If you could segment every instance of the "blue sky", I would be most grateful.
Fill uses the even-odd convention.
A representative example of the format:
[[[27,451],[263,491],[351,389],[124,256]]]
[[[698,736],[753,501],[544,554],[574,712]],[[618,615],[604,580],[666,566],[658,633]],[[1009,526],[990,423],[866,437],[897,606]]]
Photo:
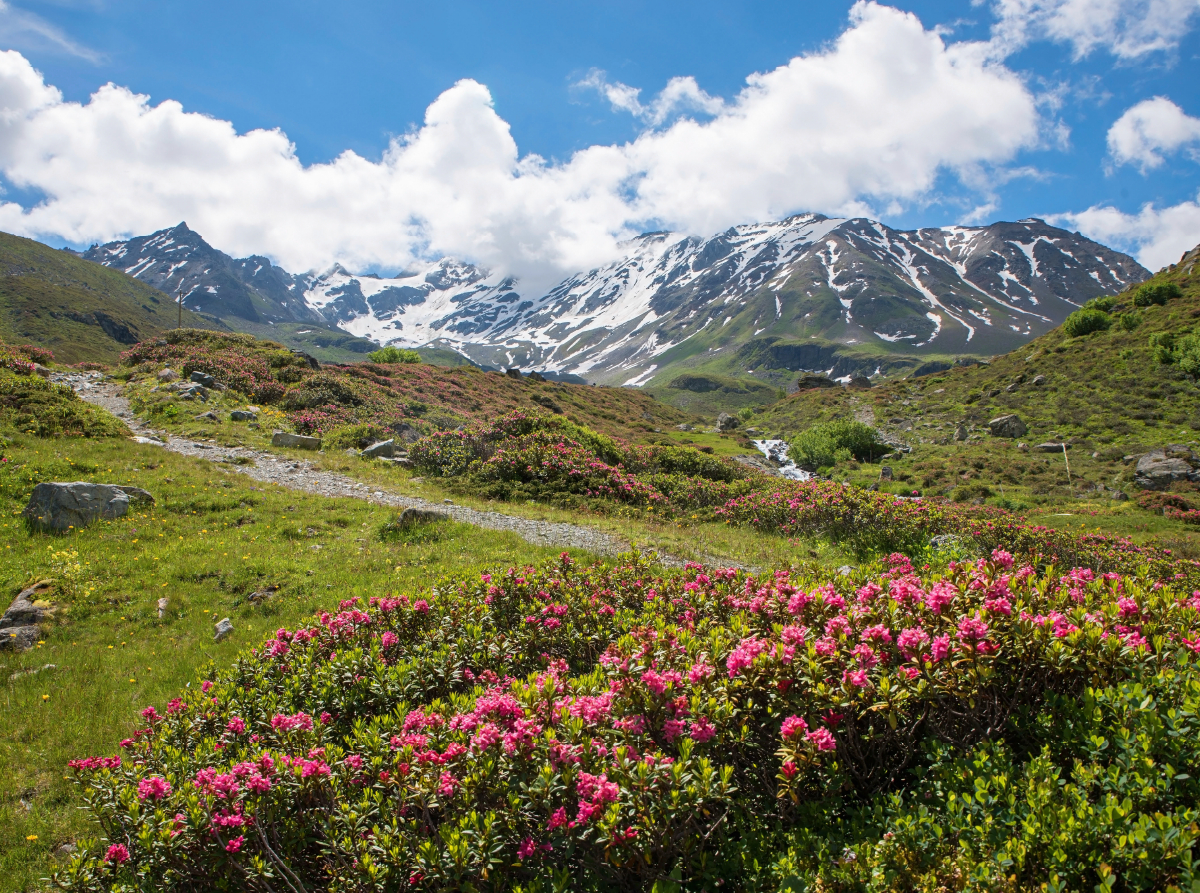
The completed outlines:
[[[363,267],[395,269],[418,257],[453,252],[537,278],[604,258],[619,239],[648,225],[704,232],[755,217],[805,210],[869,214],[902,228],[1046,216],[1160,265],[1200,240],[1200,0],[1003,0],[855,5],[849,2],[461,3],[164,3],[63,0],[7,3],[0,10],[0,47],[21,54],[0,71],[0,101],[28,122],[0,135],[0,169],[7,189],[0,227],[74,246],[171,225],[183,218],[225,251],[267,253],[295,269],[342,259]],[[751,74],[782,72],[796,58],[812,62],[761,88],[763,107],[749,113],[740,97]],[[918,83],[891,88],[906,65],[942,70],[923,97]],[[850,102],[837,91],[882,58],[889,68],[853,87]],[[425,117],[434,103],[446,109],[437,141]],[[125,91],[106,106],[91,97],[108,82]],[[389,168],[387,153],[422,142],[429,144]],[[259,129],[287,135],[273,143],[238,138]],[[789,144],[818,146],[811,156],[779,150]],[[535,173],[519,166],[532,154],[544,159]],[[967,46],[988,59],[964,64]],[[674,77],[678,89],[652,104]]]

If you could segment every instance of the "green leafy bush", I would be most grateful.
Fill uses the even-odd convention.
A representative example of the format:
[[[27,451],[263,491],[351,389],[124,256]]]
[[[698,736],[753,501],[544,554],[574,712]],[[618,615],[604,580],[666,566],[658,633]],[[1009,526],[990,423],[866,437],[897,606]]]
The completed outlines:
[[[382,425],[374,423],[359,423],[361,424],[335,426],[323,435],[326,448],[337,449],[345,449],[350,448],[363,449],[374,443],[393,438],[395,433],[390,429]]]
[[[159,712],[150,707],[122,757],[90,757],[72,762],[106,841],[85,841],[54,881],[69,891],[134,891],[648,890],[670,877],[685,889],[751,889],[772,870],[854,890],[894,881],[893,889],[935,889],[890,873],[858,874],[858,863],[929,865],[932,872],[1003,870],[1022,889],[1038,888],[1039,871],[1120,872],[1126,889],[1189,883],[1196,808],[1196,600],[1136,578],[1099,578],[1087,571],[1040,576],[1002,552],[925,578],[900,556],[858,579],[656,566],[628,556],[616,567],[579,568],[566,557],[547,566],[440,580],[433,591],[344,602],[303,630],[283,630]],[[1151,689],[1128,684],[1158,673],[1163,681]]]
[[[1103,296],[1086,301],[1082,306],[1082,309],[1092,309],[1104,312],[1110,312],[1116,303],[1116,298],[1112,296]]]
[[[798,466],[810,470],[832,467],[839,461],[838,450],[843,450],[841,459],[852,458],[862,461],[870,461],[888,452],[891,448],[881,442],[877,430],[858,421],[840,420],[815,426],[798,435],[790,444],[789,455]]]
[[[1142,285],[1135,291],[1133,299],[1135,306],[1142,307],[1147,307],[1151,305],[1164,305],[1169,300],[1179,298],[1182,293],[1178,285],[1174,283],[1147,283]]]
[[[421,359],[419,354],[416,350],[399,348],[389,345],[371,352],[366,355],[370,361],[380,364],[405,364],[420,363]]]
[[[1143,315],[1139,312],[1135,310],[1131,310],[1122,314],[1118,317],[1118,321],[1122,329],[1126,331],[1132,331],[1139,327],[1143,321]]]
[[[1178,334],[1169,332],[1151,334],[1149,341],[1158,362],[1168,365],[1175,365],[1186,374],[1200,377],[1200,336],[1193,333]]]
[[[1112,325],[1112,319],[1109,314],[1101,310],[1091,309],[1081,309],[1070,314],[1063,323],[1063,330],[1069,337],[1079,337],[1093,332],[1106,330]]]

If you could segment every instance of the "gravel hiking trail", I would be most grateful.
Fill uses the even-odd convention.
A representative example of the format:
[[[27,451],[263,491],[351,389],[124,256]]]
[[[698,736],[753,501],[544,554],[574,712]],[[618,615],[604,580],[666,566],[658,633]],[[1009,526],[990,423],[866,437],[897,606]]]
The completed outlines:
[[[630,550],[630,543],[586,526],[521,518],[500,513],[395,494],[373,488],[340,474],[317,470],[311,464],[265,451],[221,446],[215,443],[170,436],[152,429],[134,414],[118,383],[108,380],[99,372],[53,373],[51,380],[72,387],[81,398],[108,411],[122,420],[142,442],[161,442],[165,449],[183,455],[229,464],[227,468],[256,480],[324,496],[353,498],[401,509],[410,507],[442,512],[457,521],[488,529],[512,532],[534,545],[576,548],[604,555],[613,556]],[[683,560],[659,552],[659,561],[670,566],[682,566]]]

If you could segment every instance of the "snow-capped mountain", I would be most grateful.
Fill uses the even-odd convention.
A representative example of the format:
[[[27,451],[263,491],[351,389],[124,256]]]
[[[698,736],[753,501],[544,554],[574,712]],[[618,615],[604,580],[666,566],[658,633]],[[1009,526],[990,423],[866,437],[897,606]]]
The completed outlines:
[[[83,254],[84,258],[121,270],[159,289],[174,298],[182,293],[185,308],[219,317],[235,324],[238,318],[253,323],[286,321],[322,323],[324,318],[305,303],[303,296],[311,277],[292,275],[259,255],[237,260],[215,249],[183,222],[175,227],[146,236],[92,247]]]
[[[85,255],[167,289],[181,276],[190,308],[235,293],[231,285],[202,278],[228,274],[248,292],[252,309],[318,320],[380,343],[450,347],[483,364],[573,373],[609,383],[643,384],[670,364],[724,358],[735,372],[741,357],[781,369],[825,369],[831,352],[990,355],[1009,350],[1055,326],[1087,299],[1120,291],[1150,274],[1130,257],[1036,219],[985,226],[898,231],[866,218],[834,219],[807,213],[775,223],[740,225],[708,239],[663,232],[645,234],[625,244],[625,256],[603,267],[570,277],[542,296],[521,295],[518,282],[449,258],[390,278],[353,274],[338,265],[323,274],[290,275],[259,258],[235,261],[210,248],[184,225],[143,239],[93,248]],[[229,262],[221,267],[209,259],[218,255]]]

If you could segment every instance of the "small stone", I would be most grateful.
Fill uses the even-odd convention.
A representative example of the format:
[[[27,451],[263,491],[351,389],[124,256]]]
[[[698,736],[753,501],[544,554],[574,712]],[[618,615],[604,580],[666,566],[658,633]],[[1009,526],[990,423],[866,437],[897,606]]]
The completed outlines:
[[[445,513],[426,509],[414,508],[407,508],[401,513],[396,522],[396,527],[405,528],[420,524],[439,523],[451,520],[450,516]]]
[[[168,383],[176,380],[180,377],[174,370],[168,367],[165,367],[157,373],[157,380],[162,383]]]
[[[445,498],[443,501],[444,504],[448,504],[452,505],[453,501],[449,498]]]
[[[881,466],[880,471],[880,479],[886,481],[893,481],[893,469],[889,466]]]
[[[856,568],[854,566],[846,565],[842,565],[837,570],[837,574],[841,576],[851,576]]]
[[[168,597],[160,597],[157,602],[157,615],[160,620],[164,618],[169,602]]]
[[[393,438],[388,440],[377,442],[371,445],[362,451],[363,457],[378,458],[393,458],[395,451],[395,442]]]
[[[1041,387],[1040,386],[1044,385],[1046,378],[1044,375],[1038,375],[1032,379],[1032,385]]]
[[[321,439],[313,437],[282,432],[275,432],[272,437],[272,446],[288,447],[317,450],[321,445]]]
[[[1069,445],[1059,442],[1046,442],[1035,445],[1034,450],[1045,453],[1059,453],[1063,452],[1064,448],[1069,448]]]
[[[65,858],[75,853],[77,848],[74,844],[68,843],[64,843],[54,850],[55,857],[61,858]]]
[[[1018,451],[1024,452],[1028,451],[1028,444],[1024,443],[1025,442],[1021,442],[1017,444]]]
[[[684,423],[682,423],[676,426],[676,430],[683,432],[689,432],[693,430],[691,425]]]
[[[955,441],[962,442],[968,440],[969,432],[965,425],[960,424],[956,428],[953,436]]]
[[[191,374],[189,380],[206,388],[214,388],[216,383],[213,377],[196,369]]]
[[[194,420],[206,420],[215,422],[219,422],[220,420],[219,416],[211,410],[194,416]]]
[[[33,369],[34,373],[40,377],[49,379],[52,371],[39,363],[34,362]]]
[[[230,421],[239,421],[252,422],[257,421],[257,415],[253,412],[242,410],[234,410],[230,412]]]
[[[215,625],[215,630],[214,641],[219,642],[234,632],[234,626],[229,618],[224,618]]]

